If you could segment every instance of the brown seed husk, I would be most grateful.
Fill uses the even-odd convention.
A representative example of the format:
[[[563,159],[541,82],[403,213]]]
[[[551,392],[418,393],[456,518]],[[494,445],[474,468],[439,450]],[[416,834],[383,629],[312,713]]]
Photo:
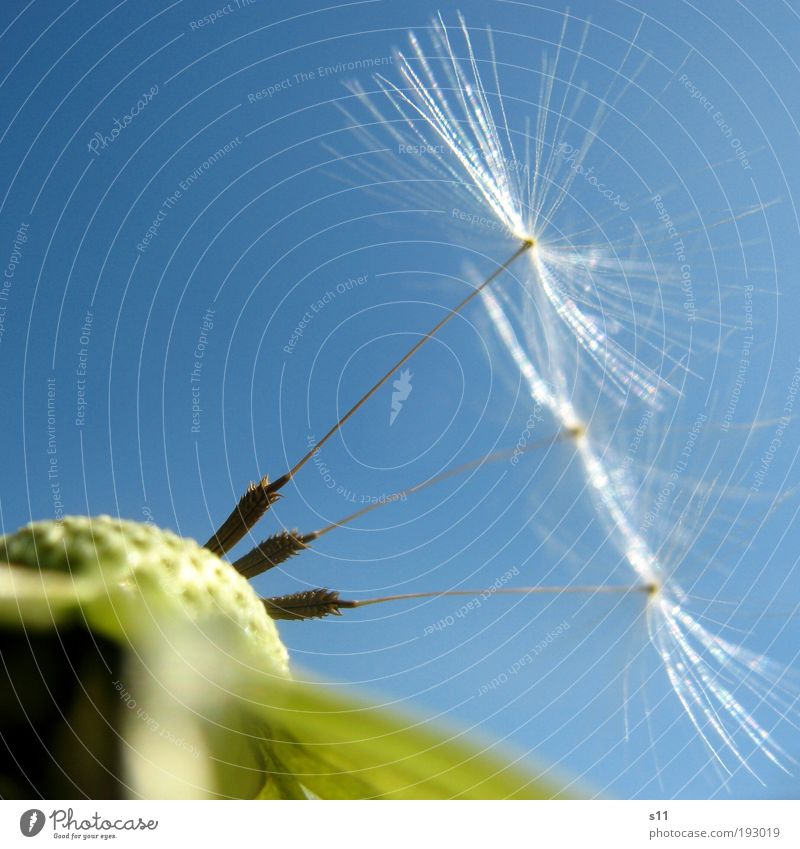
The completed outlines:
[[[272,504],[280,498],[279,494],[270,490],[269,485],[269,479],[266,475],[258,482],[251,482],[236,506],[226,520],[204,546],[218,556],[222,556],[240,541],[268,510]]]
[[[245,555],[234,562],[233,565],[241,575],[249,579],[273,568],[299,553],[307,547],[296,529],[289,531],[281,531],[269,537],[258,545]]]
[[[318,588],[287,595],[261,599],[270,618],[281,620],[304,620],[324,617],[330,615],[341,615],[340,608],[354,606],[353,603],[340,599],[338,592],[322,588]]]

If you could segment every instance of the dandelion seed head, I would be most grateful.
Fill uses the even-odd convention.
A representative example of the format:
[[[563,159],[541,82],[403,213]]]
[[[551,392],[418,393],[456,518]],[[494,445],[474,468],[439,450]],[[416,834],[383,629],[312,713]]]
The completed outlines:
[[[653,324],[636,323],[631,289],[642,283],[653,286],[661,284],[652,263],[630,260],[614,246],[565,237],[566,228],[553,225],[563,214],[576,173],[563,153],[565,132],[573,125],[557,109],[553,87],[558,71],[558,58],[545,69],[534,138],[511,128],[494,62],[478,61],[465,20],[461,16],[452,35],[440,17],[433,22],[429,54],[412,34],[410,54],[397,53],[398,82],[379,75],[375,78],[392,109],[387,117],[372,97],[356,86],[350,89],[402,148],[429,151],[411,163],[392,152],[383,152],[391,160],[382,168],[402,175],[406,191],[424,196],[426,190],[444,193],[451,204],[456,189],[480,214],[461,213],[469,226],[527,244],[530,273],[519,277],[529,299],[540,305],[539,318],[551,322],[550,334],[562,333],[579,344],[596,381],[616,404],[629,393],[658,407],[660,395],[678,391],[663,373],[677,364],[664,356],[664,337]],[[582,167],[606,107],[600,101],[589,127],[588,140],[577,152],[572,166]],[[372,133],[361,126],[356,132],[376,150],[381,146]],[[514,141],[524,139],[525,151],[518,155]],[[639,349],[631,351],[625,338],[635,341]],[[376,165],[370,173],[375,178],[380,171]],[[575,67],[566,77],[571,85]],[[448,200],[441,200],[438,206],[446,208]]]
[[[416,36],[411,35],[412,56],[397,52],[399,72],[406,85],[402,88],[383,76],[377,78],[383,90],[398,113],[404,117],[406,126],[427,150],[443,145],[451,156],[438,159],[445,174],[459,180],[466,178],[465,187],[480,203],[486,204],[509,234],[522,241],[535,242],[535,236],[521,197],[520,186],[512,171],[513,158],[494,120],[464,19],[460,17],[459,22],[469,59],[463,64],[454,59],[447,30],[441,18],[433,22],[433,46],[442,62],[447,91],[443,90]]]

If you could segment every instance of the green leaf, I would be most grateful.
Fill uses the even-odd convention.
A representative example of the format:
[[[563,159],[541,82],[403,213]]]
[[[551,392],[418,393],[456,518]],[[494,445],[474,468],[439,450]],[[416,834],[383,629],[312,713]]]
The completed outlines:
[[[331,686],[287,681],[271,684],[269,704],[251,702],[253,709],[261,713],[273,732],[267,746],[305,787],[321,798],[472,799],[541,799],[567,796],[553,779],[540,779],[522,765],[511,763],[490,744],[482,746],[467,732],[448,730],[384,707],[375,707],[351,695],[336,694]]]
[[[0,788],[4,796],[107,794],[149,798],[395,798],[438,799],[551,798],[564,794],[552,780],[544,781],[466,733],[433,727],[425,721],[369,704],[328,684],[293,681],[287,673],[286,652],[274,624],[250,586],[231,566],[195,544],[158,529],[107,518],[70,517],[59,523],[36,523],[0,541],[0,605],[0,641],[4,662],[0,685],[0,718],[19,742],[12,760],[0,763]]]

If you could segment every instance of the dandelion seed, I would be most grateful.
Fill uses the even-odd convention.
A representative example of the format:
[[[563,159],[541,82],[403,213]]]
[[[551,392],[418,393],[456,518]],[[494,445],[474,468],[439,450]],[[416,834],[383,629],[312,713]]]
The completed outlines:
[[[375,78],[400,117],[401,129],[396,129],[363,89],[350,88],[375,118],[390,126],[393,137],[408,145],[416,143],[428,148],[444,147],[442,155],[427,157],[419,168],[450,185],[455,183],[493,218],[506,235],[531,242],[534,247],[528,254],[525,284],[528,294],[554,311],[564,331],[578,342],[598,371],[597,379],[616,391],[618,398],[629,392],[657,406],[659,392],[675,392],[670,382],[613,338],[624,330],[618,319],[610,326],[607,316],[617,313],[625,292],[603,286],[602,275],[612,272],[636,278],[646,273],[642,267],[623,261],[598,245],[582,251],[547,233],[576,176],[576,171],[561,161],[557,151],[564,146],[563,135],[571,123],[563,118],[563,102],[552,127],[547,126],[560,52],[545,72],[533,160],[516,156],[502,96],[497,90],[495,110],[503,121],[495,121],[488,90],[484,86],[465,21],[459,16],[459,31],[467,59],[462,62],[457,57],[441,16],[433,22],[432,51],[445,85],[439,83],[433,64],[412,32],[412,54],[398,53],[397,61],[404,88],[379,75]],[[576,167],[584,161],[603,118],[606,104],[600,101],[583,145],[575,154]],[[663,355],[664,347],[659,338],[643,343]],[[572,84],[574,64],[566,88]]]
[[[641,315],[649,300],[633,294],[637,284],[652,284],[657,279],[646,264],[623,260],[616,250],[548,234],[568,232],[553,223],[570,192],[603,122],[608,97],[602,98],[580,146],[565,142],[573,113],[565,106],[586,37],[584,32],[559,105],[552,100],[567,26],[567,16],[554,62],[545,66],[532,145],[526,137],[524,158],[514,155],[513,134],[500,93],[494,47],[489,34],[492,78],[498,92],[487,90],[465,21],[459,16],[458,52],[440,16],[433,24],[432,51],[426,51],[412,33],[410,55],[397,54],[402,84],[376,78],[400,119],[391,122],[362,88],[352,91],[375,119],[385,122],[392,137],[445,148],[441,156],[427,157],[418,174],[469,195],[507,236],[528,239],[535,245],[517,269],[517,299],[502,290],[481,290],[481,297],[497,336],[522,376],[532,400],[549,411],[559,426],[576,433],[576,453],[599,517],[638,585],[649,589],[646,616],[650,640],[659,655],[670,684],[689,719],[724,775],[741,768],[756,775],[744,745],[784,770],[791,759],[743,701],[748,695],[760,710],[772,709],[776,718],[796,711],[797,690],[785,683],[785,669],[761,656],[713,635],[688,611],[689,597],[665,567],[663,556],[649,540],[636,503],[637,483],[609,445],[595,417],[586,417],[576,398],[584,387],[592,386],[619,407],[639,401],[655,416],[666,398],[680,399],[682,389],[669,376],[678,375],[682,384],[691,374],[684,353],[673,354],[674,342]],[[635,340],[638,350],[625,344],[626,339]]]
[[[647,616],[650,639],[660,655],[670,682],[694,727],[713,755],[728,774],[732,771],[724,757],[725,750],[748,772],[756,774],[741,752],[737,737],[745,736],[771,762],[785,770],[785,761],[793,761],[723,683],[727,680],[743,685],[761,703],[776,699],[776,712],[780,714],[782,697],[786,697],[783,709],[792,711],[796,694],[780,683],[784,670],[767,659],[715,637],[682,608],[686,595],[678,584],[665,574],[661,562],[631,520],[636,511],[625,495],[625,474],[621,469],[611,470],[595,445],[589,427],[577,441],[578,453],[601,517],[608,527],[612,539],[640,580],[656,589],[647,608]],[[542,390],[544,383],[523,348],[516,340],[505,313],[491,294],[484,295],[499,335],[526,379],[531,396],[565,423],[575,421],[576,413],[569,401]],[[771,678],[758,673],[761,668],[772,670]],[[750,666],[745,665],[739,658],[746,658]]]

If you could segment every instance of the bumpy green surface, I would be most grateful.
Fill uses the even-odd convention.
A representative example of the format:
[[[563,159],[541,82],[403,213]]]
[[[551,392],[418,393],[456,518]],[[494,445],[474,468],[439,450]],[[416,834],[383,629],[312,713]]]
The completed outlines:
[[[405,717],[345,695],[339,689],[291,680],[286,650],[256,594],[232,566],[194,543],[152,526],[109,518],[68,517],[59,522],[38,522],[0,539],[0,721],[5,750],[0,745],[0,797],[259,798],[509,798],[550,798],[560,791],[516,766],[510,766],[491,747],[468,745],[462,733],[432,729],[423,719]]]
[[[269,718],[242,699],[241,690],[251,688],[269,702],[277,683],[288,678],[288,656],[274,624],[249,584],[228,564],[195,543],[149,525],[103,517],[67,517],[60,522],[36,522],[0,540],[0,597],[0,645],[6,665],[0,672],[0,719],[11,743],[10,753],[0,752],[0,796],[250,797],[286,795],[285,780],[271,764]]]
[[[147,613],[140,610],[130,622],[124,615],[138,595],[144,601],[155,589],[169,601],[198,623],[223,618],[251,642],[253,650],[262,652],[276,670],[288,670],[288,656],[281,642],[275,625],[247,581],[228,564],[194,542],[153,526],[103,516],[91,517],[65,517],[61,522],[40,522],[30,524],[11,536],[0,537],[0,560],[34,570],[68,596],[71,589],[92,613],[94,599],[98,609],[109,603],[112,623],[117,599],[118,636],[137,637],[142,621],[137,617]],[[42,625],[49,621],[45,611],[41,611]],[[30,582],[31,589],[36,588],[35,580]]]

